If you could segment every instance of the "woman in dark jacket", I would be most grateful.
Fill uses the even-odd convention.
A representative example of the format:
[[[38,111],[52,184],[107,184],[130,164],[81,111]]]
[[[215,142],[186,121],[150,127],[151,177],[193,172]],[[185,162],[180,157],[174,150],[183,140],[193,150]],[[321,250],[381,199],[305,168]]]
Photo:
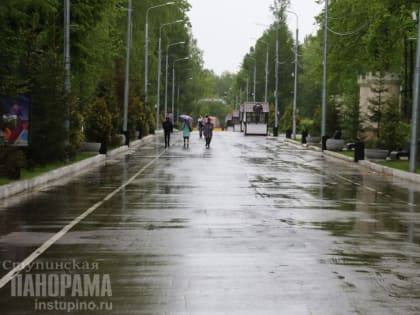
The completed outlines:
[[[210,117],[208,117],[206,122],[204,125],[203,132],[204,130],[204,135],[206,142],[206,148],[208,148],[210,147],[210,143],[212,138],[214,126],[213,125],[211,122],[211,121]]]

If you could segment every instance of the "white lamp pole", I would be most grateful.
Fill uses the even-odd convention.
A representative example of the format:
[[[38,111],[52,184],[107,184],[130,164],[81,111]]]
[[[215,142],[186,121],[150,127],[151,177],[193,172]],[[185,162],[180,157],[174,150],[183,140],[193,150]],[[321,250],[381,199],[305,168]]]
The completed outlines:
[[[278,135],[278,80],[278,76],[279,56],[279,50],[278,31],[278,25],[277,23],[276,30],[276,47],[275,66],[275,123],[273,132],[273,136],[277,137]]]
[[[64,44],[64,58],[65,80],[65,89],[67,94],[69,95],[71,91],[71,72],[70,49],[70,0],[64,0],[64,39],[65,37]],[[70,127],[70,122],[69,118],[70,112],[67,106],[66,111],[64,127],[67,137],[64,143],[67,145],[69,141],[68,138]]]
[[[132,13],[132,0],[128,0],[128,15],[127,38],[126,65],[125,74],[124,97],[124,103],[123,108],[124,106],[123,121],[123,133],[125,136],[125,144],[127,145],[129,144],[128,125],[128,107],[129,85],[129,76],[130,56],[132,33],[131,21]]]
[[[258,41],[266,45],[266,53],[265,72],[265,85],[264,102],[268,103],[267,102],[268,98],[268,82],[269,62],[269,44],[265,41],[261,39]],[[263,25],[261,24],[256,24],[259,25]]]
[[[256,59],[253,57],[248,57],[254,61],[254,65],[253,82],[253,101],[255,104],[256,100]]]
[[[415,173],[417,166],[417,160],[416,162],[417,157],[418,127],[418,116],[420,96],[419,97],[420,91],[419,93],[420,85],[420,9],[418,18],[417,16],[418,22],[418,29],[416,61],[415,77],[414,88],[414,92],[412,112],[412,124],[411,137],[410,150],[410,154],[409,171]]]
[[[328,0],[325,0],[324,27],[323,62],[323,80],[322,103],[322,114],[321,133],[323,146],[322,144],[322,150],[324,150],[324,138],[326,135],[326,113],[327,91],[327,63],[328,59],[327,59],[328,37]]]
[[[296,140],[296,117],[297,103],[298,83],[298,55],[299,35],[299,18],[297,14],[295,12],[291,11],[286,11],[292,14],[296,17],[296,32],[295,53],[295,58],[294,79],[294,89],[293,110],[293,119],[292,138]]]

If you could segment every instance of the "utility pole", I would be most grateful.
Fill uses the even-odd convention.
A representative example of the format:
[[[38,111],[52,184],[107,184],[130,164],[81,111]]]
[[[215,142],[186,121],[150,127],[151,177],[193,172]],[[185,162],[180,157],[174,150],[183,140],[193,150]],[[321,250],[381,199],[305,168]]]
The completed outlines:
[[[129,75],[130,59],[130,55],[132,35],[132,24],[131,20],[132,14],[132,0],[128,0],[128,21],[127,32],[126,65],[125,74],[124,97],[124,103],[123,108],[124,106],[123,121],[123,133],[125,136],[125,145],[129,145],[128,121],[128,108],[129,86]]]

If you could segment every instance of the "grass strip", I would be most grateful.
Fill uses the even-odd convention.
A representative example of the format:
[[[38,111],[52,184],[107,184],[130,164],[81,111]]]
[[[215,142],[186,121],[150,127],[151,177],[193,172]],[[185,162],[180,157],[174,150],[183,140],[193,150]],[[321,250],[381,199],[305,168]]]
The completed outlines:
[[[38,176],[42,175],[50,171],[69,165],[76,163],[89,158],[97,155],[97,153],[83,152],[78,154],[75,158],[69,161],[56,162],[48,164],[44,166],[36,166],[33,170],[21,169],[21,177],[19,180],[15,180],[2,177],[0,177],[0,186],[15,182],[21,180],[29,179]]]

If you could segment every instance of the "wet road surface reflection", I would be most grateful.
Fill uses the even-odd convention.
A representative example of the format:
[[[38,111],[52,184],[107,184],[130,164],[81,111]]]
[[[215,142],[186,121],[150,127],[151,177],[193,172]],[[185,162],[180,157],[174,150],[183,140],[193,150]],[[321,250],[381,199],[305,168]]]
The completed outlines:
[[[420,259],[419,238],[420,208],[418,204],[420,187],[373,173],[356,165],[324,158],[321,154],[285,143],[280,139],[245,136],[233,133],[216,133],[209,150],[194,132],[189,149],[184,149],[179,141],[165,151],[161,139],[121,157],[108,161],[108,165],[38,192],[0,202],[0,239],[1,277],[5,277],[14,264],[22,261],[73,220],[97,203],[97,208],[67,232],[16,277],[0,290],[0,308],[2,314],[25,314],[38,313],[59,314],[170,314],[174,313],[203,314],[420,314]]]

